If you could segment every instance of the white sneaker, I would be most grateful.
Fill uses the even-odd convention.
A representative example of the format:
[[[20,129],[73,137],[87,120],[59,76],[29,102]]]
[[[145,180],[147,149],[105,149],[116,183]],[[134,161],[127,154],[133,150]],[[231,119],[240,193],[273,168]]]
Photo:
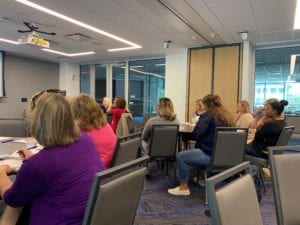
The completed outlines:
[[[190,195],[190,191],[189,189],[181,190],[179,188],[179,186],[171,189],[168,189],[168,193],[172,195],[179,196],[188,196]]]

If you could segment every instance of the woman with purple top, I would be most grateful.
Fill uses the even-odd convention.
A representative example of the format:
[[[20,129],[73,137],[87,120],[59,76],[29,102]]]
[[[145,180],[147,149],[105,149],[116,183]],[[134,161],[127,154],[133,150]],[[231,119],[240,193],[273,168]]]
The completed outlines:
[[[8,166],[0,166],[0,193],[4,201],[8,206],[2,220],[2,224],[14,224],[16,219],[11,215],[17,215],[20,211],[20,207],[30,205],[29,225],[63,225],[67,224],[80,225],[82,222],[93,178],[95,173],[104,170],[104,166],[97,154],[95,146],[89,137],[84,133],[80,133],[79,129],[76,127],[69,103],[64,97],[58,94],[45,93],[37,100],[36,105],[30,116],[29,128],[32,136],[45,148],[38,153],[32,156],[27,150],[22,149],[22,153],[24,157],[24,161],[13,184],[7,176],[13,169]]]

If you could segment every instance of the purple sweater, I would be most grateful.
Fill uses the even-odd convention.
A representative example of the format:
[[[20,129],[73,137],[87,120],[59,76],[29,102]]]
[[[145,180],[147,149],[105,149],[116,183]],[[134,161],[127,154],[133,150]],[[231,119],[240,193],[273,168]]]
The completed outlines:
[[[46,148],[42,150],[37,154],[24,161],[18,173],[15,181],[12,187],[5,192],[3,197],[5,202],[12,207],[17,207],[32,203],[31,204],[30,225],[78,225],[82,223],[83,218],[94,174],[105,169],[97,154],[95,146],[88,136],[83,133],[78,141],[70,145],[62,147],[58,147]]]

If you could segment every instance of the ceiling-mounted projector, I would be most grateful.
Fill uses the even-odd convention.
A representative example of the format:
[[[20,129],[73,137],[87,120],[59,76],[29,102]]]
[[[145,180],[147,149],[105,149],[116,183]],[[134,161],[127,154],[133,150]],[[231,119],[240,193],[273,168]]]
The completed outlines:
[[[27,36],[28,37],[24,36],[18,39],[18,43],[21,44],[40,46],[40,47],[49,48],[50,46],[49,41],[45,40],[46,39],[41,38],[34,32],[32,33],[31,33]]]

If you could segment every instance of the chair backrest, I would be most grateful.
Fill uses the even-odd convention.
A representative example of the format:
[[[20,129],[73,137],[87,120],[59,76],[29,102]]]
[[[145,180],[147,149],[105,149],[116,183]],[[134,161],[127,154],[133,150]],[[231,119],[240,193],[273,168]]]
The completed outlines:
[[[244,162],[239,164],[216,175],[206,179],[205,184],[211,216],[211,225],[263,225],[263,223],[253,179],[249,171],[250,163],[248,162]],[[227,183],[229,179],[231,183]]]
[[[156,124],[152,126],[151,133],[151,137],[149,155],[151,157],[157,157],[155,158],[163,157],[161,158],[175,157],[176,153],[177,146],[178,136],[179,125],[175,124],[162,124],[158,125]]]
[[[288,143],[294,131],[295,127],[296,126],[287,126],[286,128],[285,126],[281,133],[276,143],[276,146],[284,146],[288,145]]]
[[[137,158],[139,150],[140,143],[141,141],[140,136],[141,138],[141,132],[139,132],[130,135],[118,138],[117,141],[112,159],[111,166],[112,167],[119,165]]]
[[[119,137],[125,136],[133,133],[134,131],[134,129],[132,117],[131,113],[123,113],[120,118],[116,129],[116,136]]]
[[[0,119],[0,136],[19,137],[27,137],[28,135],[25,127],[25,123],[23,119]]]
[[[143,186],[146,172],[146,167],[141,167],[139,166],[148,161],[149,157],[145,156],[143,157],[106,170],[96,174],[92,186],[82,225],[115,225],[119,224],[126,225],[132,225],[134,222],[134,218]],[[137,170],[131,171],[122,176],[112,180],[111,177],[114,177],[118,174],[136,167],[139,167]]]
[[[298,178],[300,171],[300,145],[296,146],[276,146],[268,148],[269,154],[269,158],[271,169],[272,180],[274,197],[275,201],[277,220],[278,225],[293,225],[300,224],[300,216],[299,212],[300,198],[299,192],[300,188],[300,181]]]
[[[244,156],[246,143],[247,139],[248,129],[246,128],[240,128],[222,127],[218,127],[216,130],[213,148],[211,164],[209,167],[217,169],[228,168],[236,165],[244,161]]]

